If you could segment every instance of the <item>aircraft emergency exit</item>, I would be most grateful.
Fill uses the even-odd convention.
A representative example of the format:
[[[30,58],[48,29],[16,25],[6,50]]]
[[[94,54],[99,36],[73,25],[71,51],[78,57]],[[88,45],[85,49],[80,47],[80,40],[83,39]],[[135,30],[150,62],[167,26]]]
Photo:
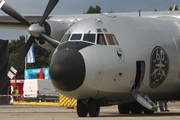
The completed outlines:
[[[22,16],[3,0],[0,0],[0,9],[13,18],[7,17],[0,16],[0,28],[10,28],[25,29],[27,28],[31,36],[25,45],[8,73],[9,78],[13,78],[17,72],[32,43],[36,40],[41,47],[48,49],[54,48],[55,50],[50,63],[50,74],[52,83],[57,90],[62,94],[68,97],[77,99],[77,113],[79,117],[85,117],[89,114],[90,117],[95,117],[99,116],[101,106],[118,105],[119,114],[142,114],[153,114],[157,107],[154,101],[159,101],[180,100],[180,18],[179,20],[180,12],[174,12],[170,13],[164,12],[160,12],[142,13],[140,17],[137,13],[123,13],[101,14],[88,15],[84,14],[80,15],[68,15],[48,16],[59,0],[50,0],[43,16]]]

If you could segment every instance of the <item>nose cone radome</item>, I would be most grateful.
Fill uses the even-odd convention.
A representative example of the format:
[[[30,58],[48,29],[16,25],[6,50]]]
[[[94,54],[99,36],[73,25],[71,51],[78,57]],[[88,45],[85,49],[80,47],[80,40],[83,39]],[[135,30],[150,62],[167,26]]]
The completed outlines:
[[[52,59],[51,61],[50,70],[49,70],[52,82],[56,88],[57,88],[64,91],[72,91],[78,88],[83,84],[85,76],[85,65],[84,60],[82,56],[77,50],[73,49],[64,49],[58,51],[54,54]]]

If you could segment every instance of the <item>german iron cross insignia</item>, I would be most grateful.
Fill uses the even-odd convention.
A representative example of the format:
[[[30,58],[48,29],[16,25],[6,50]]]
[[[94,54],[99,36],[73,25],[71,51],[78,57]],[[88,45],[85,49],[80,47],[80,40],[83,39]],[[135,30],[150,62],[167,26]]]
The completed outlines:
[[[159,47],[155,47],[151,54],[150,67],[150,87],[152,88],[156,88],[160,86],[164,81],[166,78],[168,74],[169,68],[169,59],[167,54],[165,50],[162,48],[158,46]]]

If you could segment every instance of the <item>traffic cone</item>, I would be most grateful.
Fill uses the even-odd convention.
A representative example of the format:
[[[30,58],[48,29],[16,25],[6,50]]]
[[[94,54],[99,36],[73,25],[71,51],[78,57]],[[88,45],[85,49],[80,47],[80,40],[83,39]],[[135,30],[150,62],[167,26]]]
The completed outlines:
[[[44,73],[42,68],[41,67],[39,75],[39,79],[44,79]]]

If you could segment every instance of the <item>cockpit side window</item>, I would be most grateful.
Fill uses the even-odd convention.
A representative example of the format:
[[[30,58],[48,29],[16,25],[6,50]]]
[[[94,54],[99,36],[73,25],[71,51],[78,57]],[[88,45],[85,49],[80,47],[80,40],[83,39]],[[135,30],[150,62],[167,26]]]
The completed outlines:
[[[119,45],[119,44],[114,34],[105,34],[109,45]]]
[[[103,45],[107,45],[107,43],[106,42],[103,34],[98,34],[97,40],[97,44]]]
[[[68,41],[69,38],[71,34],[65,34],[62,39],[61,42],[62,43]]]
[[[87,41],[90,42],[95,43],[95,34],[84,34],[83,41]]]
[[[81,40],[82,34],[72,34],[71,38],[69,39],[72,40]]]

